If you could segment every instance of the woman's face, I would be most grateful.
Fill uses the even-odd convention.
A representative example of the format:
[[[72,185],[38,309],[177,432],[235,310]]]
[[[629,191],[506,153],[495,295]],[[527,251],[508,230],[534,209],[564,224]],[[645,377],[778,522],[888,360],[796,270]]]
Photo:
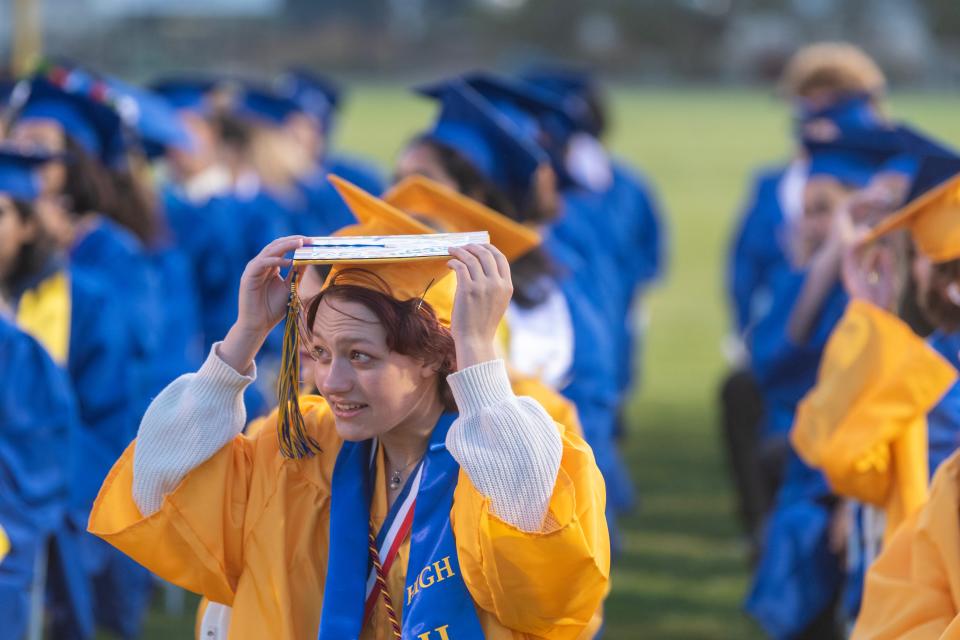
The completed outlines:
[[[65,205],[64,197],[53,195],[41,195],[34,203],[34,213],[39,224],[45,233],[59,249],[66,251],[72,247],[76,238],[78,220]]]
[[[835,216],[840,207],[844,205],[848,191],[839,181],[828,177],[814,177],[807,181],[804,191],[803,213],[794,230],[795,238],[795,260],[800,265],[805,264],[822,245],[830,234]]]
[[[311,356],[315,359],[314,374],[316,387],[331,407],[338,433],[347,441],[359,441],[383,434],[398,426],[417,420],[435,407],[438,400],[436,373],[431,366],[412,357],[393,352],[387,347],[385,330],[373,312],[363,305],[355,302],[324,298],[319,304],[313,329]]]
[[[395,169],[395,180],[398,181],[414,175],[420,175],[454,190],[459,191],[459,186],[453,178],[442,165],[434,150],[428,145],[415,142],[402,151],[397,161]]]
[[[31,221],[23,221],[18,213],[12,200],[4,194],[0,193],[0,280],[5,280],[14,270],[17,260],[24,245],[32,241],[36,236],[36,225]]]
[[[54,154],[60,154],[66,152],[66,139],[62,126],[57,122],[51,119],[41,118],[31,118],[26,120],[15,122],[10,133],[10,141],[14,144],[27,149],[38,149]],[[45,194],[61,193],[66,186],[66,168],[62,161],[47,162],[40,170],[42,189]]]

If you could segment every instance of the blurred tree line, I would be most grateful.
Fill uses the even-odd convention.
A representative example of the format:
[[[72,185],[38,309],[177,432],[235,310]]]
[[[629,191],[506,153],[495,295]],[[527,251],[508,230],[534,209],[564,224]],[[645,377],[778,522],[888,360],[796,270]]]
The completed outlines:
[[[290,62],[304,62],[320,70],[350,74],[426,76],[478,65],[511,65],[548,57],[576,61],[618,77],[658,81],[715,80],[746,83],[766,81],[778,72],[787,55],[807,41],[844,38],[864,46],[901,83],[951,86],[960,80],[960,2],[952,0],[596,0],[253,0],[257,10],[231,11],[229,0],[217,2],[218,11],[205,14],[199,1],[188,13],[163,0],[39,0],[43,9],[48,54],[77,58],[137,79],[169,70],[214,68],[219,71],[270,72]],[[0,11],[0,53],[10,44],[5,42]],[[97,13],[109,3],[109,20]]]

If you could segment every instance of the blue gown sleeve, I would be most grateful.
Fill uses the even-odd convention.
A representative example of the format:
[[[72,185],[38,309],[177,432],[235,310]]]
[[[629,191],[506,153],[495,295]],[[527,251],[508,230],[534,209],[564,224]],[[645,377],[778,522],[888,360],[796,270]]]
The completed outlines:
[[[764,306],[760,298],[771,295],[771,280],[777,271],[786,267],[787,261],[780,242],[780,230],[784,221],[777,195],[777,186],[782,175],[782,170],[759,174],[753,183],[748,200],[732,243],[727,270],[728,295],[732,306],[734,325],[739,335],[743,335],[756,319],[758,306]]]

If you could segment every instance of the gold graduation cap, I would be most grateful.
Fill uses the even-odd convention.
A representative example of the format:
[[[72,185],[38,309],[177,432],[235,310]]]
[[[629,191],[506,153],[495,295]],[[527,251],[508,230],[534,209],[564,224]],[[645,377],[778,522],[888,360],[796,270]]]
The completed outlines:
[[[395,207],[440,223],[447,231],[458,232],[485,230],[489,232],[492,243],[512,262],[541,244],[542,238],[537,232],[454,190],[419,175],[413,175],[399,182],[384,195],[384,200]]]
[[[864,239],[863,243],[871,242],[892,231],[903,228],[909,229],[916,243],[918,249],[935,263],[946,262],[960,257],[960,173],[910,201],[898,211],[877,225]]]
[[[339,230],[334,236],[313,238],[294,254],[293,265],[330,264],[332,268],[323,288],[336,284],[358,286],[377,290],[399,300],[421,300],[431,305],[441,325],[449,326],[456,287],[456,278],[447,266],[450,246],[490,242],[488,233],[459,233],[439,234],[395,207],[336,176],[328,176],[359,223]],[[288,458],[302,458],[319,450],[317,443],[307,435],[298,400],[300,363],[299,358],[299,316],[302,306],[297,290],[297,279],[295,275],[291,282],[291,292],[284,333],[279,384],[278,426],[281,452]]]

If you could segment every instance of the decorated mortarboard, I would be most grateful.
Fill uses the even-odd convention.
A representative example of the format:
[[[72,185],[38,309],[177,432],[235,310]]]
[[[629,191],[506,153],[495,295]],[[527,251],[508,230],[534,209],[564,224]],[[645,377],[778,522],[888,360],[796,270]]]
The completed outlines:
[[[105,99],[110,90],[102,79],[80,68],[58,65],[44,67],[29,79],[21,82],[14,91],[11,104],[15,111],[17,121],[50,120],[57,122],[70,137],[88,153],[108,166],[113,166],[122,158],[124,150],[123,125],[119,112]]]
[[[456,191],[422,176],[414,175],[404,179],[391,188],[383,197],[384,201],[415,216],[419,216],[438,223],[445,231],[454,232],[487,231],[490,236],[490,242],[500,250],[511,262],[531,251],[542,243],[542,238],[537,232]]]
[[[439,101],[441,108],[433,127],[427,134],[429,138],[453,148],[473,164],[475,168],[496,184],[511,194],[528,188],[539,165],[549,162],[548,156],[536,141],[473,89],[462,81],[452,81],[441,87],[435,86],[419,91],[424,95]]]
[[[285,97],[296,101],[302,111],[311,115],[320,123],[324,131],[329,131],[332,125],[332,121],[342,101],[342,91],[335,83],[328,79],[301,68],[294,68],[288,70],[279,76],[276,82],[278,93]]]
[[[489,234],[485,232],[440,234],[390,204],[335,176],[328,176],[359,223],[343,228],[333,236],[312,238],[294,254],[293,266],[316,264],[333,265],[322,289],[335,285],[348,285],[376,290],[400,301],[415,300],[428,303],[441,324],[449,327],[456,284],[455,278],[447,265],[450,247],[489,242]],[[291,280],[291,291],[284,334],[279,389],[278,426],[281,452],[287,457],[302,458],[318,451],[317,443],[307,435],[298,400],[300,363],[299,354],[300,315],[302,304],[297,294],[297,279],[295,274]]]
[[[41,191],[40,178],[38,171],[39,167],[55,158],[52,154],[38,152],[34,153],[21,150],[5,145],[0,145],[0,193],[16,200],[32,201],[39,196]]]

